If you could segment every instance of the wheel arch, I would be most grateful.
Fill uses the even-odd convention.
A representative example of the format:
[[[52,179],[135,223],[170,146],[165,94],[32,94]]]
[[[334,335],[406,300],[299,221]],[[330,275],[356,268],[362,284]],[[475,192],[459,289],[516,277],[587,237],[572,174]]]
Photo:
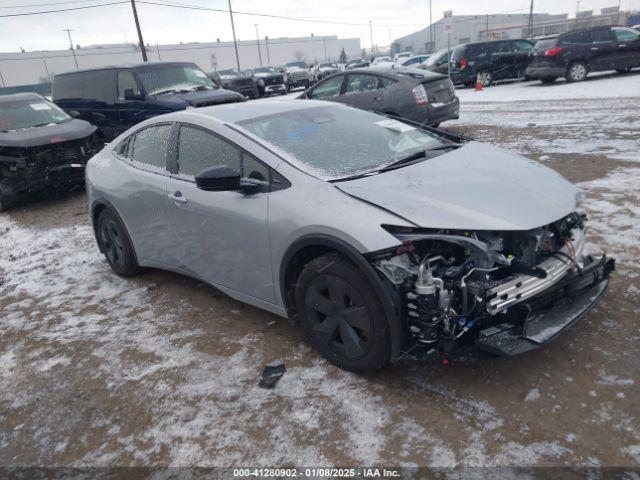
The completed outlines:
[[[102,199],[93,201],[91,205],[90,216],[91,214],[91,221],[96,242],[101,253],[104,253],[99,239],[98,228],[98,219],[101,212],[108,208],[112,211],[124,227],[125,232],[133,253],[136,262],[138,262],[138,257],[128,229],[123,219],[115,207],[109,201]]]
[[[396,291],[378,275],[367,259],[357,250],[345,241],[326,234],[314,234],[305,236],[295,241],[286,251],[281,262],[279,274],[279,286],[285,308],[292,322],[296,322],[295,303],[293,297],[293,287],[305,265],[316,258],[329,253],[338,253],[354,265],[365,277],[371,284],[380,301],[389,325],[392,361],[397,359],[406,345],[407,333],[401,314],[400,298]]]

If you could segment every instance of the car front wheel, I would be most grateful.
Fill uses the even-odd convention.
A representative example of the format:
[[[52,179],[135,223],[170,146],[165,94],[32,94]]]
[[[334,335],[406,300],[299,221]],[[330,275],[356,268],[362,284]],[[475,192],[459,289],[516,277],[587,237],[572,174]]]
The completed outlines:
[[[319,257],[307,264],[301,273],[295,288],[295,302],[302,327],[311,344],[326,358],[339,367],[356,372],[367,372],[377,370],[387,363],[390,350],[389,336],[387,322],[382,306],[371,285],[360,271],[344,258],[336,254],[330,254]]]
[[[588,72],[588,68],[587,64],[581,61],[576,61],[569,65],[567,73],[566,78],[568,82],[577,82],[585,80],[587,76]]]
[[[97,231],[99,245],[113,271],[119,275],[127,277],[135,275],[140,271],[134,251],[125,227],[117,216],[111,209],[107,208],[99,214]]]

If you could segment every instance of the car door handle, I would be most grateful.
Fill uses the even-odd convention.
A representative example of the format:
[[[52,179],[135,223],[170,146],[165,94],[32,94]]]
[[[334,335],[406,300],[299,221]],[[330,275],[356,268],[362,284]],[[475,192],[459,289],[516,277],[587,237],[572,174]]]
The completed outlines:
[[[380,101],[381,99],[381,97],[375,97],[371,100],[374,101]]]
[[[628,45],[624,44],[620,44],[617,46],[621,47],[625,47]]]
[[[177,191],[173,194],[168,194],[168,197],[175,202],[178,203],[184,204],[188,202],[188,200],[184,197],[180,191]]]
[[[591,50],[594,51],[598,50],[598,47],[591,47]]]

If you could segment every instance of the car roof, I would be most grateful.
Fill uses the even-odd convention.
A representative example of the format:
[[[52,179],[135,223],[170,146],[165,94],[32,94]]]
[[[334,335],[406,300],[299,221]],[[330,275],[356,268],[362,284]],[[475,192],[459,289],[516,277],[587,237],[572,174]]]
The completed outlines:
[[[334,108],[351,108],[335,102],[329,102],[314,100],[304,100],[289,98],[280,98],[266,99],[258,101],[246,102],[241,102],[230,104],[224,104],[206,107],[195,108],[191,108],[184,111],[178,111],[154,118],[166,121],[173,116],[194,115],[211,118],[222,123],[238,123],[243,121],[265,116],[272,115],[322,106]]]
[[[0,104],[5,103],[20,101],[24,101],[45,100],[41,95],[34,93],[28,92],[23,93],[19,93],[4,95],[0,95]]]
[[[82,69],[57,74],[54,76],[70,75],[80,73],[95,71],[118,69],[129,69],[146,68],[156,66],[185,65],[194,65],[194,62],[185,62],[163,61],[157,61],[155,62],[125,63],[118,65],[105,66]]]
[[[365,68],[360,68],[349,70],[349,73],[359,72],[381,74],[397,78],[413,78],[416,80],[420,80],[414,76],[419,76],[423,79],[433,79],[446,77],[446,75],[411,67],[398,67],[382,65],[377,65]]]

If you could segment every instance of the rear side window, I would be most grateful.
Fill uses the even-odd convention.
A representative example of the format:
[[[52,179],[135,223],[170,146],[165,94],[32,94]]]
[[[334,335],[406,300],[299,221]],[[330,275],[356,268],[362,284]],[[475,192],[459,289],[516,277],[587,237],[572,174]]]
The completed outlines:
[[[369,91],[373,91],[377,90],[378,86],[378,79],[375,75],[361,74],[349,74],[347,84],[345,95],[364,93]]]
[[[576,32],[572,32],[567,34],[563,37],[563,42],[567,44],[586,44],[591,43],[591,37],[587,31],[580,31]]]
[[[338,75],[333,77],[332,77],[321,83],[311,91],[310,98],[315,99],[319,99],[331,97],[339,95],[343,79],[343,75]]]
[[[226,165],[236,171],[240,172],[241,160],[241,150],[235,146],[215,135],[199,128],[187,126],[181,126],[178,144],[178,172],[184,175],[195,176],[203,170],[209,167]]]
[[[70,74],[55,76],[53,85],[52,98],[56,100],[78,99],[82,98],[82,89],[83,87],[82,74],[79,73],[75,74]]]
[[[380,84],[380,88],[385,89],[395,84],[396,82],[397,81],[384,77],[379,77]]]
[[[128,89],[131,93],[136,96],[140,96],[141,92],[135,77],[131,71],[126,70],[122,71],[119,71],[117,75],[117,82],[118,100],[126,100],[126,95]]]
[[[640,32],[638,32],[628,28],[613,28],[614,33],[617,41],[621,41],[622,42],[627,41],[631,41],[640,39]]]
[[[454,48],[451,55],[451,60],[452,62],[456,62],[460,60],[460,59],[464,57],[466,47],[464,46],[459,46],[455,48]]]
[[[85,72],[83,75],[83,98],[89,100],[108,103],[114,102],[115,96],[115,72],[111,70],[102,70],[100,71],[95,71]]]
[[[170,146],[171,130],[171,125],[158,125],[143,129],[134,134],[132,138],[128,141],[127,155],[131,160],[153,168],[151,169],[165,171],[167,154]]]
[[[590,36],[591,42],[605,42],[612,41],[612,38],[609,29],[600,29],[598,30],[594,30],[590,32]]]

